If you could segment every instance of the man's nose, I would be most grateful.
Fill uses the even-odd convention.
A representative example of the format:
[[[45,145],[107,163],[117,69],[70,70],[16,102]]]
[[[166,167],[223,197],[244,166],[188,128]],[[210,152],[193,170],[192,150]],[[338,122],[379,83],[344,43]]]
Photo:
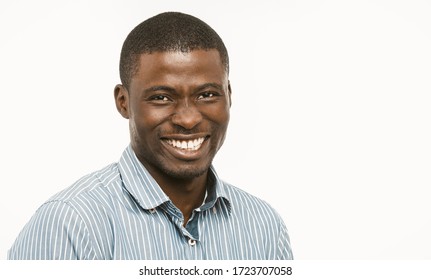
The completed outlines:
[[[173,123],[182,127],[186,129],[191,129],[193,128],[202,121],[202,115],[196,107],[195,105],[191,104],[183,104],[177,106],[176,111],[172,117],[172,121]]]

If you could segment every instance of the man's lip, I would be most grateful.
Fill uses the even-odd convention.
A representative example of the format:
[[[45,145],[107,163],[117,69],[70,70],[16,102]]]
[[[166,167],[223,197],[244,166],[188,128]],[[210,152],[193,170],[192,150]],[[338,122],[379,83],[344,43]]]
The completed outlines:
[[[165,137],[161,138],[163,144],[169,152],[172,155],[176,158],[181,160],[190,161],[196,160],[202,157],[203,154],[206,149],[207,145],[208,145],[206,140],[210,137],[209,136],[203,137],[199,137],[197,138],[196,136],[192,137],[179,138],[175,136],[168,136],[174,138],[169,138]],[[197,150],[189,149],[183,149],[175,147],[168,143],[172,140],[179,141],[188,141],[197,139],[202,138],[204,139],[202,143],[198,149]]]
[[[204,133],[200,133],[198,134],[175,134],[165,135],[161,137],[160,138],[160,139],[165,140],[171,139],[172,140],[187,141],[201,138],[205,138],[205,141],[208,137],[209,139],[209,134]]]

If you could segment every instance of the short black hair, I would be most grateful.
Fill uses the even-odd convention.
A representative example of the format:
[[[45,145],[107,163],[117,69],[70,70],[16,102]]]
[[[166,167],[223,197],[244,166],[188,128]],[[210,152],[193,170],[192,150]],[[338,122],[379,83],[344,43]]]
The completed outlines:
[[[219,52],[222,64],[225,66],[227,73],[229,73],[229,61],[227,49],[219,35],[207,24],[201,20],[193,16],[187,14],[176,12],[165,12],[152,17],[144,21],[135,27],[128,35],[123,44],[120,59],[120,78],[123,85],[128,88],[131,79],[139,69],[139,58],[141,54],[150,54],[154,52],[176,52],[174,51],[189,52],[195,50],[206,50],[215,49]]]

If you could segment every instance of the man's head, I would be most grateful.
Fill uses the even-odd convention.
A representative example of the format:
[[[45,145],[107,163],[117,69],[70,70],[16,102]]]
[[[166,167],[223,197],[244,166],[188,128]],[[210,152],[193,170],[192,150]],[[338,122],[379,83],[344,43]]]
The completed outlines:
[[[214,30],[200,20],[188,15],[177,13],[164,13],[141,23],[128,36],[122,50],[120,66],[120,73],[123,85],[117,85],[115,89],[116,106],[121,115],[129,120],[132,147],[138,158],[150,172],[155,179],[159,181],[167,178],[190,179],[205,175],[216,153],[223,143],[229,120],[231,90],[228,78],[228,55],[223,43]]]
[[[146,20],[134,28],[129,34],[124,42],[121,53],[120,60],[120,78],[123,85],[127,88],[129,85],[131,77],[137,72],[139,64],[139,58],[141,54],[150,54],[156,52],[173,52],[178,51],[186,53],[195,50],[207,50],[214,49],[218,51],[221,60],[228,74],[229,71],[229,59],[227,50],[222,40],[219,36],[209,25],[197,18],[190,15],[177,12],[165,12],[157,15]]]

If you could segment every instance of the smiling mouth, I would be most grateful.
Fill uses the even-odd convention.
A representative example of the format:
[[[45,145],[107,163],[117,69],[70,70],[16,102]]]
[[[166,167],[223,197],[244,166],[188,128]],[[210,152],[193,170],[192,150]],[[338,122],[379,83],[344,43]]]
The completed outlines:
[[[165,139],[166,143],[173,147],[181,150],[190,151],[195,151],[199,149],[202,145],[202,144],[205,140],[205,137],[199,137],[199,138],[187,140]]]

